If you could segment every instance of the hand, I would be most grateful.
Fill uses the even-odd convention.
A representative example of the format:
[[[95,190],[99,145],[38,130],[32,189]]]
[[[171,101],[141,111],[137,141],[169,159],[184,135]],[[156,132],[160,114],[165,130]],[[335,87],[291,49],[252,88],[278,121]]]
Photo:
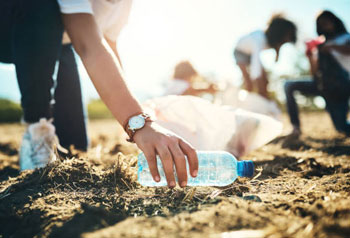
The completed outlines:
[[[325,40],[323,36],[321,36],[315,39],[312,39],[305,42],[306,46],[306,52],[305,52],[306,54],[309,58],[312,57],[313,54],[317,51],[317,47],[325,42]]]
[[[176,172],[178,179],[179,185],[184,188],[187,184],[187,177],[186,160],[185,156],[187,156],[191,176],[196,178],[198,171],[198,160],[196,152],[192,146],[176,135],[168,130],[153,122],[147,122],[144,127],[135,133],[134,140],[139,148],[143,151],[147,160],[153,178],[156,182],[160,181],[159,171],[158,170],[156,160],[156,155],[159,155],[163,166],[168,185],[171,188],[175,187],[176,183],[173,169],[175,163]]]

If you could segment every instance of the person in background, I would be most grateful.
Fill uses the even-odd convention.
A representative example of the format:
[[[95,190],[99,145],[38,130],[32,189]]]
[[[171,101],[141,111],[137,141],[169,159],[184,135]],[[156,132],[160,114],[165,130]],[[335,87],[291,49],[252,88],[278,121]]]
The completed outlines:
[[[203,82],[206,86],[199,88],[194,86],[195,82],[200,80],[203,81],[203,78],[199,74],[194,68],[192,64],[188,61],[182,61],[175,66],[173,77],[171,81],[167,85],[164,95],[188,95],[199,96],[205,93],[213,94],[217,92],[216,88],[214,84],[210,83]]]
[[[311,72],[313,79],[303,80],[289,81],[285,83],[285,91],[287,102],[287,107],[291,123],[293,127],[292,135],[301,135],[300,123],[296,101],[294,97],[294,92],[298,91],[303,94],[316,96],[319,95],[323,96],[326,102],[326,108],[330,115],[335,128],[341,133],[350,134],[350,125],[347,121],[347,116],[349,109],[350,81],[350,35],[347,31],[342,21],[330,11],[323,11],[318,16],[316,21],[317,33],[324,40],[317,39],[306,44],[309,46],[306,52],[307,58],[309,59]]]
[[[71,42],[67,34],[65,32],[63,38],[63,43],[59,61],[59,65],[54,95],[53,118],[53,123],[56,129],[56,133],[62,146],[69,149],[72,144],[75,149],[86,151],[88,147],[88,139],[86,127],[86,120],[84,114],[79,74],[78,67]],[[121,64],[121,60],[117,48],[117,39],[123,27],[127,24],[132,5],[133,0],[128,0],[109,2],[99,0],[91,1],[92,10],[97,23],[103,34],[106,41]]]
[[[55,133],[55,128],[46,120],[52,117],[51,106],[51,92],[56,62],[59,58],[62,45],[62,36],[65,29],[75,50],[80,57],[94,85],[101,97],[116,119],[123,127],[129,136],[129,141],[134,142],[144,153],[147,159],[153,179],[158,182],[160,178],[155,156],[159,155],[162,162],[168,185],[171,189],[176,185],[175,176],[175,169],[180,187],[185,187],[187,183],[186,159],[188,163],[191,177],[196,177],[198,173],[198,158],[195,150],[188,142],[154,122],[144,111],[142,107],[129,90],[125,82],[118,58],[108,44],[97,24],[90,0],[34,0],[30,1],[22,0],[16,1],[0,1],[0,27],[2,31],[0,38],[0,58],[2,62],[15,63],[17,76],[22,97],[21,102],[24,113],[24,119],[29,124],[23,142],[28,144],[27,148],[32,155],[21,164],[31,165],[31,169],[43,167],[53,160],[52,149],[54,145],[52,137]]]
[[[281,46],[286,43],[295,43],[297,38],[297,29],[294,23],[286,19],[280,15],[274,15],[270,21],[266,30],[257,30],[241,37],[234,49],[234,58],[242,73],[244,82],[244,87],[247,91],[251,92],[256,90],[262,97],[268,98],[268,93],[267,88],[268,82],[267,75],[261,63],[260,54],[263,50],[273,48],[276,52],[276,61],[278,61]]]

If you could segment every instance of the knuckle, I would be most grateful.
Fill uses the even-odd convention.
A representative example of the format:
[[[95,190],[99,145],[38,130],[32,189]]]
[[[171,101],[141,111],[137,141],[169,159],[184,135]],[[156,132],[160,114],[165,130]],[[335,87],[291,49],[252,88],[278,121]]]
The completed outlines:
[[[171,160],[171,156],[169,152],[168,151],[164,151],[161,155],[161,159],[163,160],[167,160],[165,161]]]
[[[168,141],[168,138],[165,136],[160,136],[158,139],[157,143],[164,146],[167,145]]]
[[[179,138],[175,136],[171,136],[170,139],[171,142],[174,143],[178,143],[179,142]]]

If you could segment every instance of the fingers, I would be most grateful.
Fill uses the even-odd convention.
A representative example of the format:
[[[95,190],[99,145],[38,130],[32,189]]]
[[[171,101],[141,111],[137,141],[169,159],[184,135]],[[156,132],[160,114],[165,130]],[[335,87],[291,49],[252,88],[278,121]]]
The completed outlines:
[[[156,154],[154,150],[145,150],[143,151],[147,160],[150,171],[153,178],[155,182],[159,182],[160,181],[160,177],[159,172],[157,166]]]
[[[158,183],[160,180],[159,172],[157,166],[156,154],[159,155],[162,163],[165,176],[169,187],[172,188],[176,186],[176,183],[174,173],[174,163],[175,165],[179,184],[182,188],[187,185],[187,178],[186,160],[185,156],[187,156],[191,176],[196,178],[198,171],[198,157],[193,147],[169,131],[155,124],[146,124],[144,128],[136,133],[134,139],[140,149],[144,152],[153,178]]]
[[[169,148],[173,157],[174,163],[175,163],[176,171],[177,176],[179,184],[181,187],[185,187],[187,184],[187,176],[186,161],[185,156],[180,147],[179,146],[178,142],[170,145]]]
[[[174,165],[172,156],[168,148],[168,146],[162,145],[164,146],[159,146],[157,147],[157,151],[161,159],[164,171],[167,181],[169,187],[172,188],[176,185],[174,173],[173,166]]]
[[[194,148],[186,142],[182,140],[180,140],[179,145],[182,150],[187,157],[190,169],[190,173],[192,177],[196,177],[198,173],[198,159],[197,154]]]

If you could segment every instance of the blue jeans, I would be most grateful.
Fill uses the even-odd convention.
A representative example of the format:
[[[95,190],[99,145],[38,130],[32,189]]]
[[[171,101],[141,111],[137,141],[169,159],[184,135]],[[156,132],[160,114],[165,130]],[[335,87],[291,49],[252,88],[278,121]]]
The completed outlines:
[[[308,80],[303,80],[287,81],[284,86],[285,91],[287,108],[291,122],[294,127],[300,127],[300,124],[298,108],[294,95],[294,92],[297,91],[305,95],[316,96],[320,96],[321,94],[317,87],[316,83],[312,79]],[[335,128],[338,131],[350,135],[350,125],[347,121],[347,116],[349,109],[348,99],[345,99],[341,101],[336,101],[326,100],[326,108],[330,115]]]
[[[344,133],[347,135],[350,135],[350,124],[347,120],[347,116],[349,111],[349,102],[348,100],[333,102],[328,100],[326,108],[330,115],[334,125],[337,131]]]
[[[54,116],[57,131],[61,144],[67,147],[72,144],[81,149],[87,149],[87,137],[85,127],[85,123],[82,106],[80,84],[73,53],[70,46],[66,46],[62,48],[62,35],[64,30],[62,22],[60,10],[56,0],[0,0],[0,62],[15,64],[18,84],[21,94],[21,103],[23,110],[24,121],[31,123],[36,122],[41,118],[50,118]],[[58,72],[57,87],[54,97],[56,104],[53,109],[52,101],[53,97],[52,92],[54,82],[53,77],[57,60],[62,62]]]

